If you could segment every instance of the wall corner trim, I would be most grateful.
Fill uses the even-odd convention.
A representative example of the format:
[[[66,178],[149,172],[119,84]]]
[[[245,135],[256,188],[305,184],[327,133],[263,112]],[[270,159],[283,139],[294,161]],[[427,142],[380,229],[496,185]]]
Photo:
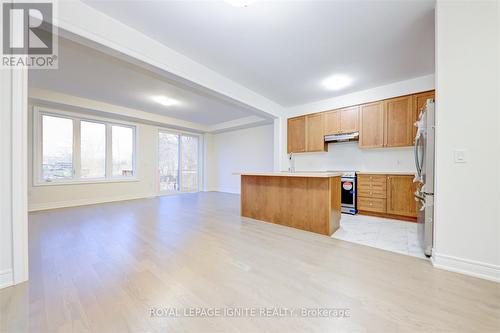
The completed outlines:
[[[471,276],[496,282],[500,282],[500,266],[472,260],[460,258],[444,254],[434,253],[432,257],[432,263],[434,267],[462,274]]]

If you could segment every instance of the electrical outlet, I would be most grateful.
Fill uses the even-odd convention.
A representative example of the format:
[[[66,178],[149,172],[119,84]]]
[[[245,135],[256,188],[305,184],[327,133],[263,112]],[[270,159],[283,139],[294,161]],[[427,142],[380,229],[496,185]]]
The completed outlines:
[[[462,149],[458,149],[454,150],[454,163],[466,163],[466,151]]]

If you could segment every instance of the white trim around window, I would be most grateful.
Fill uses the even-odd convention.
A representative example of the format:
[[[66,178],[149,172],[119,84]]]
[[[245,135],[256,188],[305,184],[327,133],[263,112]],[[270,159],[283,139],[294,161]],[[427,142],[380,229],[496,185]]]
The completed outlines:
[[[34,105],[33,108],[33,186],[51,186],[100,183],[131,182],[139,181],[137,174],[137,165],[136,161],[137,149],[137,129],[135,124],[94,116],[90,117],[87,115]],[[69,119],[73,121],[73,137],[72,154],[73,178],[47,181],[43,179],[43,130],[42,119],[43,115]],[[97,123],[105,125],[105,176],[98,178],[81,178],[80,172],[81,156],[81,147],[80,143],[81,135],[81,121]],[[130,128],[132,129],[133,144],[132,149],[132,176],[113,177],[112,150],[112,126],[118,126]]]

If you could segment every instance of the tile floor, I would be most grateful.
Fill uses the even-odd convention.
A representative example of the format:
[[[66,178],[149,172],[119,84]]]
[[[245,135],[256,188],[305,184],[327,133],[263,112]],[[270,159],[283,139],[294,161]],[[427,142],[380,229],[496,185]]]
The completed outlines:
[[[365,245],[390,251],[404,254],[422,258],[426,258],[424,253],[419,244],[417,230],[417,223],[374,217],[363,215],[356,215],[342,214],[341,223],[341,227],[331,236],[334,238]]]

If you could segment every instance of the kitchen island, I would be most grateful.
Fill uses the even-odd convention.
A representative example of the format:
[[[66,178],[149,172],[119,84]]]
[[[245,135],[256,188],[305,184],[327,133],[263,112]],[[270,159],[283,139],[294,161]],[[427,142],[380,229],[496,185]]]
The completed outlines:
[[[278,172],[274,173],[241,173],[241,215],[246,217],[295,228],[330,236],[339,228],[341,212],[341,173],[297,173]]]

